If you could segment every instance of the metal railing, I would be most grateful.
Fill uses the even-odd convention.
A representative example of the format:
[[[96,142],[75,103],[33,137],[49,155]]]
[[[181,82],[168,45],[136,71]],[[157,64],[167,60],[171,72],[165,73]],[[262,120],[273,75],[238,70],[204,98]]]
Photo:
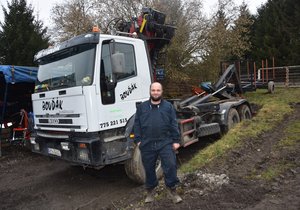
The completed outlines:
[[[221,71],[223,72],[229,65],[234,63],[239,74],[241,82],[248,83],[255,88],[261,86],[267,86],[269,81],[274,81],[276,86],[287,87],[300,87],[300,65],[286,66],[279,67],[275,67],[275,60],[273,57],[272,62],[272,67],[269,67],[268,59],[264,60],[260,63],[249,60],[225,61],[221,62]]]
[[[256,79],[263,82],[274,81],[276,84],[276,86],[293,87],[300,87],[300,65],[295,65],[297,66],[289,66],[277,67],[261,68],[257,70],[257,75]]]

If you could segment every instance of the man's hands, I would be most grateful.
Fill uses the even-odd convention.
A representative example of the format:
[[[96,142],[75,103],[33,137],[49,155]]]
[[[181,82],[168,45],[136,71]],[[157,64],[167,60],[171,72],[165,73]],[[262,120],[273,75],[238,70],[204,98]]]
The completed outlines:
[[[175,152],[180,146],[180,144],[178,143],[173,143],[173,148]]]

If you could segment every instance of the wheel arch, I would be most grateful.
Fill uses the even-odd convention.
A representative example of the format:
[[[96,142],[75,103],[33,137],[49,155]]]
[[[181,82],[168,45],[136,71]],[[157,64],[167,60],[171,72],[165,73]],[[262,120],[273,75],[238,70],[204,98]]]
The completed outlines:
[[[125,132],[124,134],[126,138],[130,138],[130,134],[132,133],[134,125],[135,115],[135,114],[131,116],[127,122],[125,126]]]
[[[221,125],[226,126],[227,126],[227,120],[226,120],[228,116],[229,112],[230,109],[233,108],[237,109],[239,107],[243,105],[247,105],[250,109],[251,113],[253,113],[252,110],[250,103],[245,99],[240,99],[236,101],[229,101],[221,103],[220,106],[219,114],[221,115]]]

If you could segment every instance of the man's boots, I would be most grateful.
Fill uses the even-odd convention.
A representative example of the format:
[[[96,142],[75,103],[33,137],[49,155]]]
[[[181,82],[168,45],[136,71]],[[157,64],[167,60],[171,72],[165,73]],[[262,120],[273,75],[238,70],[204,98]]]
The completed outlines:
[[[154,201],[155,197],[155,189],[151,188],[152,189],[146,189],[147,193],[145,201],[145,203],[150,203]]]
[[[176,189],[177,188],[171,188],[167,187],[167,190],[170,198],[172,199],[173,203],[177,204],[178,203],[182,202],[182,198],[177,194]]]

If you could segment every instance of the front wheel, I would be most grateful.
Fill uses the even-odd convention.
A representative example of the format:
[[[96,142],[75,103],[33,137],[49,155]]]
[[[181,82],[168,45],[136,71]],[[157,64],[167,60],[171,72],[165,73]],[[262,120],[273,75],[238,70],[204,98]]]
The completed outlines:
[[[144,184],[146,179],[145,171],[143,166],[140,149],[139,148],[137,145],[134,150],[132,158],[126,161],[125,164],[125,170],[128,177],[135,182],[140,184]],[[161,179],[163,175],[163,172],[160,159],[158,160],[156,164],[156,173],[157,179]]]

